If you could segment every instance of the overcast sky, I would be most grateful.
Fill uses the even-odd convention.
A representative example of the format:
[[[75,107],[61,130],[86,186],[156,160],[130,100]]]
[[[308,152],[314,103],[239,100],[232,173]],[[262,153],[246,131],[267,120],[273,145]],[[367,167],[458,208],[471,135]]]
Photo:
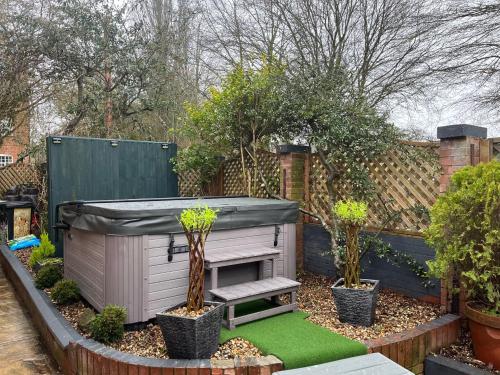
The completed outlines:
[[[404,128],[416,128],[420,129],[429,137],[436,138],[436,127],[457,124],[468,124],[486,127],[488,130],[488,137],[500,137],[500,124],[498,115],[476,105],[467,100],[472,96],[466,90],[475,90],[471,84],[466,84],[461,88],[442,88],[436,87],[433,93],[430,93],[428,98],[419,100],[417,104],[413,103],[396,107],[391,112],[390,120],[399,127]]]

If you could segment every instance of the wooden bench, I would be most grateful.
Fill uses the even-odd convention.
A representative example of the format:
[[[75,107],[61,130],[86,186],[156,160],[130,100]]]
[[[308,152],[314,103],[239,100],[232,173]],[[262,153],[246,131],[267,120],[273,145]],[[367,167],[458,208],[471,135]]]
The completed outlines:
[[[211,289],[217,289],[218,285],[218,272],[219,268],[229,266],[255,262],[259,262],[260,271],[259,272],[259,279],[263,278],[264,261],[271,260],[272,262],[272,275],[273,277],[277,276],[277,261],[281,252],[274,248],[261,246],[250,249],[229,249],[222,251],[211,252],[205,255],[205,269],[210,270]]]
[[[289,370],[281,371],[273,373],[275,375],[339,375],[345,374],[354,375],[411,375],[413,373],[387,358],[379,353],[374,353],[363,355],[317,365]]]
[[[227,318],[224,322],[225,326],[231,330],[240,324],[264,318],[286,312],[297,310],[296,293],[301,283],[284,277],[275,277],[266,279],[243,283],[225,287],[210,290],[209,293],[217,300],[225,302],[227,307]],[[235,317],[235,305],[246,302],[270,297],[273,298],[286,293],[290,293],[290,303],[286,304],[238,317]]]

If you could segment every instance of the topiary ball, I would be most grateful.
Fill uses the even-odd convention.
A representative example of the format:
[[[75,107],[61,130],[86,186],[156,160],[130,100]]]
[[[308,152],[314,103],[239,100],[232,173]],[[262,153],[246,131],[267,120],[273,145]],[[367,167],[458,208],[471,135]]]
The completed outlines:
[[[80,292],[79,288],[77,284],[74,280],[64,279],[57,282],[51,291],[51,295],[54,301],[58,304],[64,305],[73,303],[78,301],[80,297]]]
[[[55,285],[55,283],[62,279],[63,277],[62,271],[58,265],[49,264],[42,267],[41,268],[36,275],[35,280],[35,286],[40,289],[51,288]]]
[[[127,315],[126,309],[123,307],[115,305],[108,305],[103,309],[102,313],[97,315],[90,323],[90,332],[93,339],[104,343],[108,343],[118,341],[123,337],[124,329],[124,325]]]

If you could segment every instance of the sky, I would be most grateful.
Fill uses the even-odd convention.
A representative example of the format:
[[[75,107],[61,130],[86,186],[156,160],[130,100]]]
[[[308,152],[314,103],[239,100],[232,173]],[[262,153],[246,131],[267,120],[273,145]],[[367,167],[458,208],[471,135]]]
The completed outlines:
[[[485,127],[488,129],[488,138],[496,137],[500,137],[500,120],[497,115],[493,114],[491,110],[480,108],[469,100],[470,96],[466,89],[471,85],[467,85],[461,88],[460,87],[450,88],[437,88],[434,93],[427,98],[423,99],[416,103],[412,103],[405,106],[401,105],[391,110],[389,119],[397,126],[401,128],[416,128],[421,130],[425,134],[426,138],[436,139],[437,127],[458,124],[467,124]]]

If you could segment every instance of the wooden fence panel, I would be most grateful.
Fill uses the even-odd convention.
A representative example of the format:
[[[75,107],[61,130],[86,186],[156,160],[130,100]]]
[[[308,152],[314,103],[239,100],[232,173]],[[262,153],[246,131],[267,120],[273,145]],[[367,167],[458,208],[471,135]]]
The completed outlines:
[[[200,186],[198,182],[200,176],[195,172],[190,172],[186,172],[180,173],[178,177],[179,189],[179,197],[194,197],[202,195],[201,192]]]
[[[28,184],[39,185],[39,178],[37,168],[33,164],[23,163],[16,163],[0,168],[0,195],[4,195],[6,191],[13,187],[17,185],[24,184]]]
[[[440,167],[437,155],[438,143],[413,143],[406,146],[410,148],[418,148],[420,153],[425,152],[429,155],[416,161],[406,158],[400,150],[394,150],[372,162],[360,161],[361,165],[367,170],[375,188],[375,197],[369,202],[368,227],[376,229],[384,228],[395,232],[399,231],[411,234],[417,234],[427,227],[427,217],[423,212],[431,207],[439,194],[439,187]],[[309,209],[313,212],[327,215],[329,209],[327,183],[327,173],[318,155],[312,154],[309,179],[310,183],[310,194]],[[334,190],[340,199],[349,196],[350,184],[348,180],[336,180],[334,184]]]
[[[405,144],[406,154],[410,152],[426,156],[415,158],[406,157],[402,150],[394,150],[372,162],[359,161],[368,172],[376,191],[375,197],[369,202],[368,228],[376,229],[384,228],[391,231],[417,235],[427,226],[427,217],[422,213],[431,207],[439,194],[440,168],[438,154],[439,142],[413,142]],[[314,213],[318,213],[325,217],[329,208],[326,170],[317,154],[311,154],[305,166],[305,194],[303,206]],[[249,194],[243,183],[241,159],[235,158],[225,161],[216,182],[219,187],[217,191],[226,196],[243,195]],[[273,195],[279,195],[280,187],[280,159],[278,154],[260,150],[258,157],[259,169],[267,183],[268,188]],[[197,177],[193,172],[179,176],[179,190],[181,196],[215,195],[200,192],[197,182]],[[334,181],[334,190],[340,199],[348,197],[351,185],[346,179]],[[263,183],[259,180],[257,197],[265,197],[269,196]],[[246,165],[252,172],[253,168],[250,158],[246,158]],[[390,222],[388,217],[398,217]]]
[[[258,152],[257,157],[258,168],[267,184],[262,183],[260,177],[258,180],[258,187],[256,197],[269,197],[265,184],[273,195],[279,195],[280,185],[280,164],[279,155],[277,154],[262,150]],[[248,190],[244,185],[241,162],[242,161],[238,158],[227,160],[224,164],[224,196],[244,195],[248,195]],[[253,173],[253,164],[250,158],[248,156],[245,160],[246,166]]]

